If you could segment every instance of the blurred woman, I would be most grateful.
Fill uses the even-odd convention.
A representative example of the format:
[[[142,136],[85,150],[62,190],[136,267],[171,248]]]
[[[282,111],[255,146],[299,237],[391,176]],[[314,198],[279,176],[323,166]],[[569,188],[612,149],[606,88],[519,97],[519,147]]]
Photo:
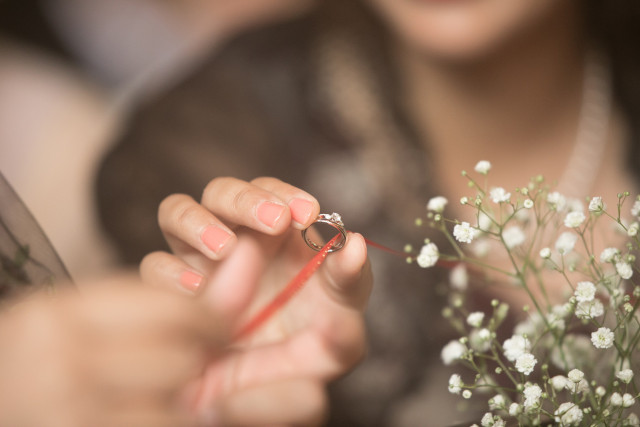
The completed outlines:
[[[242,35],[181,83],[139,110],[121,141],[105,161],[98,184],[103,221],[119,245],[124,260],[132,262],[163,242],[156,226],[145,220],[167,192],[187,193],[197,198],[212,176],[233,176],[247,180],[260,175],[277,176],[316,195],[324,211],[340,211],[349,228],[398,248],[415,234],[413,219],[422,214],[425,200],[438,193],[455,200],[467,190],[458,173],[485,158],[494,164],[492,181],[515,187],[525,185],[532,175],[542,174],[568,196],[577,198],[597,194],[610,199],[622,190],[637,191],[640,96],[636,75],[640,64],[634,44],[639,38],[633,24],[639,13],[633,2],[625,1],[394,0],[326,0],[301,19]],[[371,253],[377,283],[368,318],[372,349],[365,363],[335,388],[331,421],[337,425],[440,425],[456,418],[445,393],[447,371],[432,367],[447,331],[439,326],[438,277],[427,278],[387,255]],[[466,214],[452,202],[450,215],[461,219]]]

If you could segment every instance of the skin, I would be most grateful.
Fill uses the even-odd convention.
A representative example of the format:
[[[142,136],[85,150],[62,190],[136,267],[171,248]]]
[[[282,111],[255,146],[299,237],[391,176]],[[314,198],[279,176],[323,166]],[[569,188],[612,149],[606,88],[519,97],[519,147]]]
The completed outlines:
[[[432,182],[449,201],[473,194],[460,174],[462,170],[470,171],[479,160],[490,160],[493,166],[489,178],[491,185],[512,189],[526,185],[531,177],[541,173],[550,184],[561,178],[573,151],[582,101],[586,45],[581,19],[581,3],[574,0],[549,1],[469,0],[368,0],[381,14],[395,37],[395,57],[404,105],[427,150]],[[582,188],[583,194],[566,194],[571,197],[602,196],[607,206],[615,206],[619,191],[637,192],[637,187],[625,163],[626,123],[615,105],[610,116],[602,162],[586,172],[595,176],[593,188]],[[620,241],[604,224],[596,234],[595,253],[607,246],[616,245]],[[448,217],[475,223],[474,211],[452,202],[448,208]],[[517,306],[531,303],[522,292],[508,293],[501,289],[498,296]],[[508,259],[497,257],[490,262],[504,269],[511,269]],[[563,285],[550,283],[552,289],[563,289]]]
[[[0,425],[34,427],[115,426],[172,426],[263,425],[296,426],[321,424],[326,413],[325,383],[347,372],[364,355],[365,343],[362,315],[372,284],[363,237],[351,233],[343,250],[330,255],[302,291],[264,327],[240,342],[232,337],[256,307],[262,307],[270,295],[286,283],[315,254],[301,240],[300,229],[310,224],[320,210],[313,196],[273,178],[261,178],[249,183],[229,178],[216,179],[205,189],[202,204],[182,195],[169,196],[158,210],[161,227],[176,254],[156,252],[147,256],[140,266],[144,284],[134,277],[119,277],[81,284],[79,292],[57,292],[54,297],[39,293],[14,302],[10,309],[0,313],[0,342],[7,343],[0,355]],[[203,228],[212,224],[223,226],[233,233],[218,254],[207,249],[199,239]],[[265,200],[280,204],[284,209],[271,228],[265,226],[256,218],[257,206]],[[195,297],[180,285],[180,274],[186,270],[203,274],[204,280]],[[309,200],[306,219],[300,223],[292,221],[288,203],[297,197]]]
[[[230,330],[237,331],[257,309],[263,307],[276,292],[301,269],[315,253],[307,247],[300,235],[300,230],[309,226],[319,212],[318,202],[311,195],[274,178],[258,178],[249,183],[232,178],[216,178],[205,188],[200,204],[186,195],[171,195],[160,205],[158,221],[174,254],[158,252],[146,256],[141,265],[142,277],[146,282],[172,289],[180,289],[179,277],[186,271],[195,271],[204,277],[196,298],[215,312],[222,313]],[[363,313],[371,288],[372,280],[362,236],[350,233],[343,249],[328,256],[326,261],[296,296],[265,325],[244,341],[234,343],[233,350],[207,368],[197,387],[196,406],[200,412],[215,409],[227,423],[237,417],[248,417],[247,424],[261,419],[246,413],[249,406],[235,412],[219,409],[220,402],[240,391],[284,381],[307,380],[321,388],[327,382],[345,373],[362,358],[365,347]],[[200,235],[210,225],[222,227],[233,235],[218,252],[214,253],[203,244]],[[272,227],[265,226],[257,217],[258,206],[265,201],[283,206],[282,213]],[[293,221],[289,205],[296,199],[308,200],[311,210],[302,222]],[[289,416],[300,409],[298,405],[287,404],[286,408],[260,405],[269,409],[274,421],[284,424]],[[295,401],[314,402],[323,399],[317,389],[310,389],[308,393],[295,393]]]

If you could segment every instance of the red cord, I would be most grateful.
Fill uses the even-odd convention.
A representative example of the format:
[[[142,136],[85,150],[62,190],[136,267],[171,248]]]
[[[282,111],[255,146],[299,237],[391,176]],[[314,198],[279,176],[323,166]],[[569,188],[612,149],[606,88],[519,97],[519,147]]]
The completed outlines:
[[[302,269],[286,286],[283,290],[278,293],[269,304],[268,304],[251,319],[235,336],[235,340],[239,340],[248,336],[261,326],[274,314],[284,306],[303,286],[324,261],[330,249],[333,245],[342,235],[338,234],[325,244],[322,248]],[[406,257],[411,255],[394,250],[365,238],[364,239],[367,245],[377,248],[398,256]],[[439,260],[437,264],[442,267],[450,269],[456,266],[458,262]]]
[[[266,322],[271,316],[285,305],[303,286],[324,261],[331,248],[341,235],[339,233],[326,243],[322,248],[300,271],[287,285],[282,291],[275,296],[273,300],[252,318],[235,336],[236,340],[241,339],[249,335]]]

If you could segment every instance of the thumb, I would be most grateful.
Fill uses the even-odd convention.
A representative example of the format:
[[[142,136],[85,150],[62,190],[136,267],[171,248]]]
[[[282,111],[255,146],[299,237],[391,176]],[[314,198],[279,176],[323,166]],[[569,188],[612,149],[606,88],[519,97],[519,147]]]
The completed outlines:
[[[367,303],[371,290],[373,280],[369,261],[367,257],[367,248],[363,236],[357,233],[349,232],[345,246],[340,250],[330,254],[321,268],[324,289],[330,297],[341,305],[348,306],[363,311]]]

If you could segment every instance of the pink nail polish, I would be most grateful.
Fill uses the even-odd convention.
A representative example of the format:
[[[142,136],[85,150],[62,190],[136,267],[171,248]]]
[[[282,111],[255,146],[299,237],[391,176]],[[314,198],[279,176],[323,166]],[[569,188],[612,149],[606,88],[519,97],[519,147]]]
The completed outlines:
[[[293,220],[300,224],[305,224],[308,220],[312,212],[313,208],[313,203],[307,200],[298,198],[292,200],[289,204],[289,206]]]
[[[201,239],[206,246],[214,252],[217,253],[221,250],[227,241],[231,238],[231,234],[219,227],[215,226],[208,226],[201,235]]]
[[[281,205],[270,202],[263,202],[258,206],[257,211],[257,218],[264,224],[271,228],[273,228],[284,211],[285,207]]]
[[[181,275],[179,281],[181,285],[187,290],[195,293],[199,288],[202,282],[203,277],[201,275],[191,271],[184,271]]]

